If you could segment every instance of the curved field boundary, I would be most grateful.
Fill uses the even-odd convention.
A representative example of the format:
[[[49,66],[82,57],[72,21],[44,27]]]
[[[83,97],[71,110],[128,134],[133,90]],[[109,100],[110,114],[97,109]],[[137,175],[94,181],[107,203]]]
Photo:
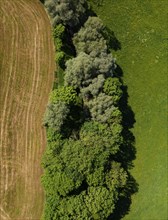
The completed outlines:
[[[1,0],[0,3],[0,91],[0,155],[1,159],[0,164],[0,219],[40,219],[43,207],[43,191],[40,182],[40,177],[42,173],[40,165],[41,158],[46,142],[45,131],[42,125],[42,119],[47,104],[49,92],[51,91],[54,77],[53,73],[55,68],[54,59],[54,47],[51,36],[51,32],[49,20],[41,3],[36,0]]]

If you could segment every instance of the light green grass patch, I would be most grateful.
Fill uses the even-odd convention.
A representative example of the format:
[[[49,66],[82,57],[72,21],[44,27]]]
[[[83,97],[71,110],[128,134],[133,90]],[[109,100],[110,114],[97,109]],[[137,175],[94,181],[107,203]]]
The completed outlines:
[[[168,79],[167,62],[168,64],[167,55],[168,29],[167,20],[168,2],[164,0],[103,0],[101,8],[94,5],[94,9],[107,26],[114,32],[117,38],[121,43],[121,50],[112,53],[116,56],[118,63],[123,70],[124,75],[123,79],[128,88],[129,102],[135,115],[136,122],[132,130],[136,139],[137,157],[134,163],[135,166],[131,172],[139,185],[139,192],[133,196],[129,214],[124,217],[124,220],[168,220],[168,197],[167,193],[168,185],[168,163],[167,159],[168,155],[167,146],[167,91]]]

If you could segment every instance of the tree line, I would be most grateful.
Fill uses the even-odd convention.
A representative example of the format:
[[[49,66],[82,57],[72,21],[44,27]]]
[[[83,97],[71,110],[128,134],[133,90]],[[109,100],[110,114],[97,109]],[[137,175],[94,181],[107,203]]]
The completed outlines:
[[[89,9],[86,0],[46,0],[45,5],[46,9],[50,16],[53,28],[53,37],[55,44],[56,51],[55,58],[58,69],[62,69],[63,79],[63,83],[56,86],[51,93],[44,119],[44,123],[47,133],[47,146],[42,161],[44,172],[42,179],[46,197],[43,218],[47,220],[62,219],[62,220],[77,219],[85,220],[100,219],[109,219],[111,215],[116,211],[117,204],[121,197],[126,198],[128,192],[130,176],[127,167],[119,160],[121,149],[125,145],[125,140],[123,136],[123,115],[120,109],[120,103],[123,97],[122,82],[116,70],[117,68],[116,60],[112,55],[109,45],[110,40],[108,31],[100,19],[95,16],[89,16],[87,13]]]

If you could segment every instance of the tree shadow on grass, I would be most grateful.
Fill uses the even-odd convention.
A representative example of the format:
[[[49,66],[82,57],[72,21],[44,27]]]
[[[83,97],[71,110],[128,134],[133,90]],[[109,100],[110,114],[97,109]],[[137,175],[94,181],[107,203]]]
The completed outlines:
[[[106,27],[104,28],[106,29],[108,36],[106,37],[108,44],[108,46],[110,50],[115,50],[113,51],[121,50],[121,43],[117,38],[115,35],[115,34],[110,28]]]
[[[118,51],[116,50],[121,50],[121,43],[117,38],[115,35],[114,31],[112,31],[109,27],[105,26],[105,28],[102,34],[106,40],[107,42],[108,47],[111,52],[111,50]],[[91,15],[91,17],[95,16],[93,17],[98,17],[97,15],[92,8],[93,7],[88,7],[88,6],[87,4],[87,8],[85,16],[81,19],[82,21],[82,23],[80,23],[80,27],[84,25],[84,24]],[[102,6],[103,2],[103,0],[97,0],[93,3],[95,4],[99,7],[100,6]],[[78,30],[79,32],[79,29]]]
[[[127,171],[128,177],[127,184],[123,191],[119,192],[120,194],[119,199],[116,205],[116,208],[112,215],[109,216],[108,220],[119,220],[129,213],[132,199],[131,200],[132,195],[138,192],[138,184],[134,178],[130,173],[130,169],[134,168],[133,162],[136,158],[135,138],[133,134],[130,129],[134,127],[135,122],[135,115],[131,107],[128,102],[129,95],[128,94],[128,90],[127,86],[123,84],[123,80],[122,79],[123,75],[123,71],[121,67],[120,66],[116,64],[116,68],[115,71],[114,76],[119,78],[122,84],[122,88],[121,88],[123,93],[122,97],[119,103],[119,108],[122,113],[122,117],[123,117],[122,121],[123,131],[122,130],[123,143],[120,147],[120,149],[118,153],[114,159],[122,164],[122,167]],[[114,33],[110,28],[106,27],[105,28],[104,38],[107,40],[108,49],[109,47],[109,52],[115,50],[113,51],[121,50],[121,43],[117,38]],[[97,16],[91,9],[88,14],[88,16]],[[100,5],[104,2],[102,0],[97,3]]]
[[[107,220],[121,220],[125,215],[129,213],[131,204],[132,202],[131,196],[137,192],[138,190],[138,185],[135,179],[128,173],[127,187],[124,190],[120,196],[118,201],[117,201],[115,210],[114,210],[113,214],[110,215]]]
[[[136,158],[135,138],[131,130],[129,129],[133,128],[136,121],[134,112],[133,112],[131,107],[128,102],[129,95],[128,94],[128,88],[127,86],[123,84],[123,81],[121,77],[123,76],[123,72],[120,66],[118,64],[117,67],[115,71],[115,76],[119,78],[122,84],[122,87],[121,87],[123,94],[120,100],[119,104],[119,108],[122,113],[122,122],[123,132],[122,130],[123,143],[120,148],[120,150],[117,156],[118,161],[122,163],[123,167],[127,169],[133,168],[133,160],[137,159]]]
[[[96,6],[97,5],[99,7],[103,5],[103,1],[105,0],[92,0]]]
[[[113,214],[109,216],[108,220],[118,220],[122,219],[125,215],[129,213],[131,204],[132,202],[132,198],[131,200],[132,195],[138,192],[138,184],[134,178],[131,174],[130,171],[134,166],[133,162],[136,158],[135,138],[131,130],[129,129],[133,128],[136,121],[135,119],[135,115],[131,108],[131,107],[128,102],[129,95],[128,94],[128,90],[127,86],[123,84],[122,78],[123,74],[122,68],[118,65],[115,71],[115,76],[119,78],[122,83],[122,88],[123,94],[121,99],[119,103],[119,108],[122,113],[123,118],[122,121],[123,130],[122,133],[123,139],[123,143],[120,147],[120,149],[117,155],[116,156],[116,160],[122,164],[123,168],[127,171],[128,175],[128,178],[126,188],[120,194],[119,199],[116,205],[116,209],[114,210]]]

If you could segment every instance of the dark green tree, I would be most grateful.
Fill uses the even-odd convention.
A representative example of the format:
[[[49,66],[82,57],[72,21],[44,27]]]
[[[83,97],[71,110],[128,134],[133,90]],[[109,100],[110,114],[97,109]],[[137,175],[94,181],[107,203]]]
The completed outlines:
[[[108,217],[113,211],[118,198],[127,181],[127,172],[122,168],[120,163],[114,162],[110,162],[110,157],[116,153],[119,149],[119,145],[113,141],[113,137],[111,135],[111,128],[107,125],[103,125],[96,122],[86,122],[82,127],[80,133],[80,140],[62,139],[58,136],[56,141],[50,141],[46,152],[43,158],[43,167],[45,168],[45,172],[42,178],[42,183],[45,188],[47,200],[49,204],[45,207],[45,219],[107,219]]]
[[[110,77],[106,79],[103,87],[103,91],[108,95],[112,96],[112,98],[115,104],[118,104],[118,102],[121,98],[122,94],[122,88],[121,90],[122,84],[118,78],[114,77],[112,77],[114,78]]]
[[[64,102],[68,105],[80,105],[82,101],[77,94],[76,90],[71,86],[63,86],[53,90],[50,95],[50,103],[53,103],[54,104],[58,102],[58,101],[63,102]]]

